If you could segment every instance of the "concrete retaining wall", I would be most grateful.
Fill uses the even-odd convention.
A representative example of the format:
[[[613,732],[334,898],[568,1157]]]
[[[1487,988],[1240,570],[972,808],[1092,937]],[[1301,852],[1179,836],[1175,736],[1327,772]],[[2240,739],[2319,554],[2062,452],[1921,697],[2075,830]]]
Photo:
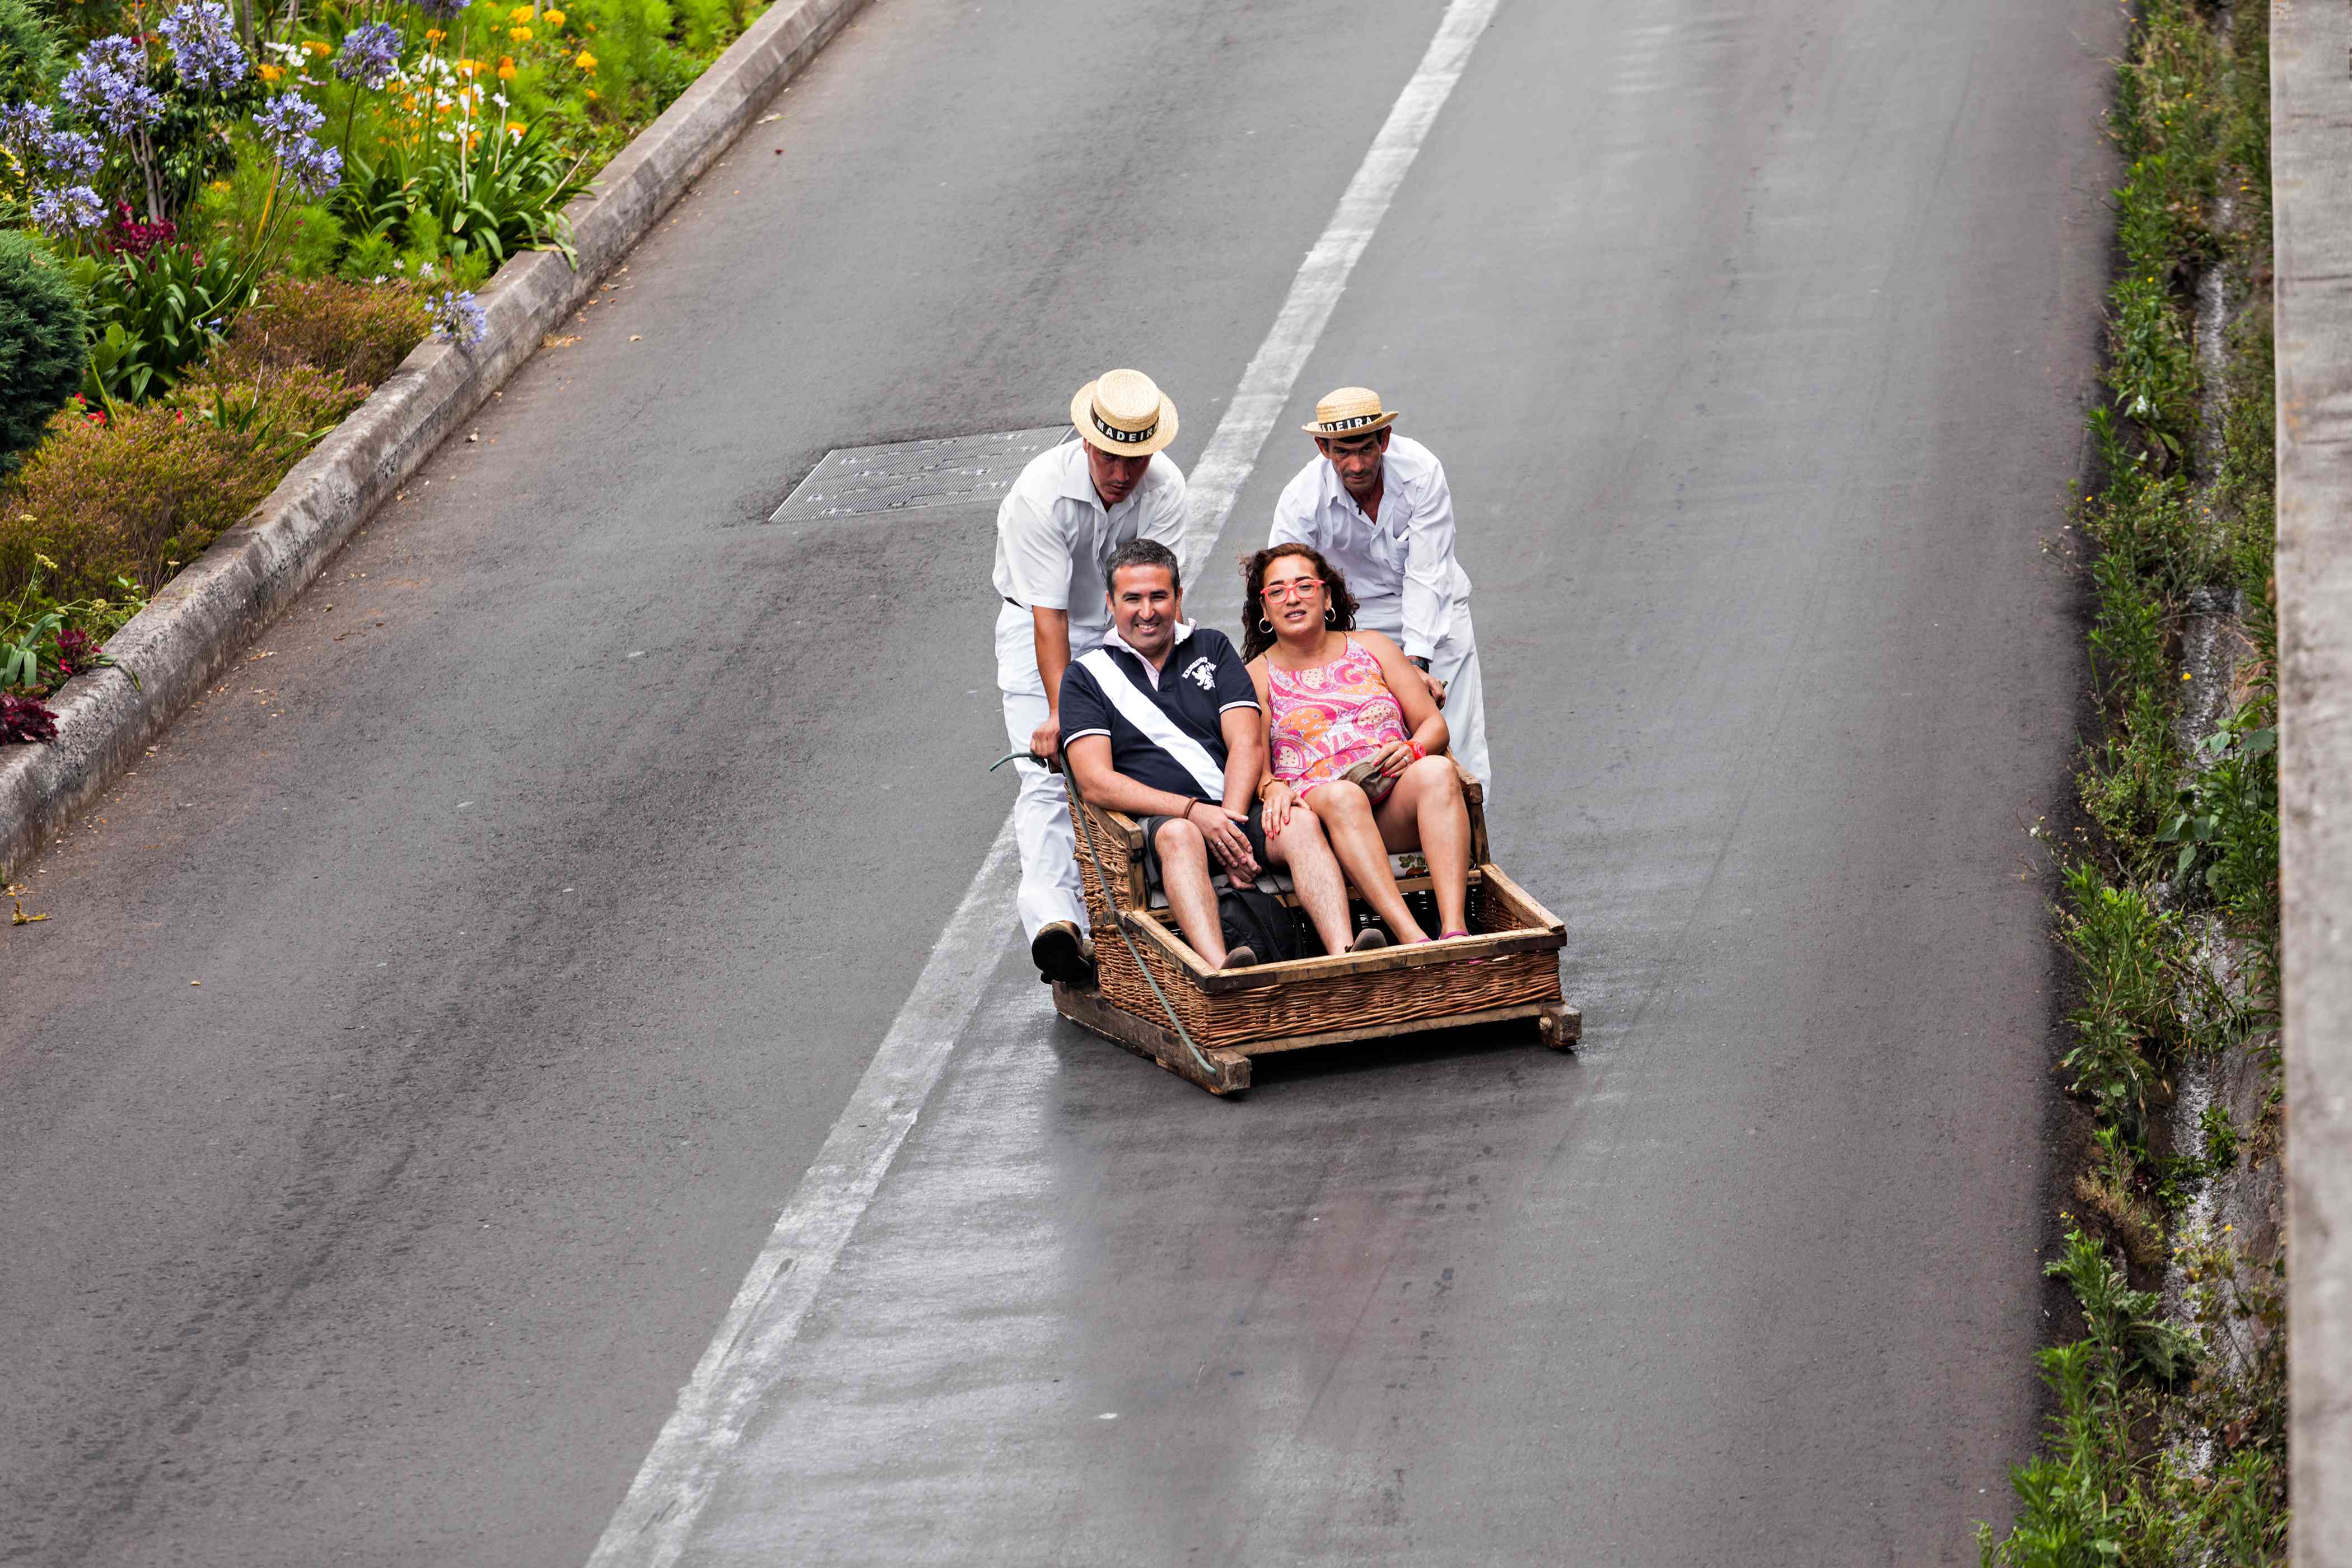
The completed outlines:
[[[2352,1565],[2352,5],[2346,0],[2273,0],[2272,70],[2277,369],[2279,658],[2281,750],[2284,1014],[2287,1124],[2290,1435],[2294,1563],[2302,1568]]]

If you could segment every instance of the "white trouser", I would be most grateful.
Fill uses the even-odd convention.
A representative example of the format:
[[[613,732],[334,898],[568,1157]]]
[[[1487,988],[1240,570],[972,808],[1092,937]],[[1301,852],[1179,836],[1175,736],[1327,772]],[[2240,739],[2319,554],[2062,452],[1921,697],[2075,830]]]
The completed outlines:
[[[1087,928],[1065,784],[1061,777],[1025,761],[1014,764],[1021,777],[1013,816],[1023,872],[1016,907],[1026,936],[1033,940],[1043,926],[1055,921],[1070,921],[1083,933]],[[1035,659],[1033,615],[1025,609],[1008,604],[1002,605],[996,630],[997,664],[1008,738],[1012,750],[1028,752],[1034,730],[1046,720],[1049,710]]]
[[[1487,748],[1482,678],[1467,601],[1455,601],[1448,634],[1432,654],[1430,674],[1448,689],[1442,710],[1449,730],[1449,754],[1480,782],[1490,803],[1496,786]],[[1402,646],[1402,625],[1385,625],[1368,615],[1358,623],[1387,635]]]
[[[1447,688],[1442,711],[1449,729],[1449,752],[1463,768],[1480,780],[1490,803],[1496,785],[1487,748],[1482,678],[1477,652],[1465,605],[1457,606],[1454,628],[1431,657],[1431,674]]]

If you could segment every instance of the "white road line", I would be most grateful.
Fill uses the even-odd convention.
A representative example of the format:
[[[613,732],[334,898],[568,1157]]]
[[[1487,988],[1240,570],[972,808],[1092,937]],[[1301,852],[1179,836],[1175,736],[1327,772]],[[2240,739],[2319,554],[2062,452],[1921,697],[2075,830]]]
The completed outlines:
[[[590,1568],[667,1568],[679,1560],[697,1519],[761,1399],[781,1376],[803,1321],[942,1072],[1012,931],[1017,858],[1009,815],[863,1079],[782,1212],[589,1561]],[[1181,552],[1189,572],[1215,542],[1266,438],[1361,255],[1500,0],[1452,0],[1434,37],[1306,262],[1192,477],[1192,511]]]
[[[1324,232],[1303,263],[1274,325],[1250,363],[1209,446],[1188,477],[1192,511],[1181,554],[1190,574],[1215,541],[1356,266],[1499,4],[1499,0],[1452,0],[1420,65],[1399,96]]]

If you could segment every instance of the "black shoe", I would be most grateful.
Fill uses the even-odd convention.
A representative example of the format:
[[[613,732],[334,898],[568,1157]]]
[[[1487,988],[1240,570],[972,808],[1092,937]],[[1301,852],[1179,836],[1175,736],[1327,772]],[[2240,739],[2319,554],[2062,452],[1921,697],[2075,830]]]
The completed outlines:
[[[1030,953],[1045,982],[1058,982],[1080,987],[1093,987],[1097,982],[1091,944],[1072,921],[1055,921],[1042,927],[1033,940]]]

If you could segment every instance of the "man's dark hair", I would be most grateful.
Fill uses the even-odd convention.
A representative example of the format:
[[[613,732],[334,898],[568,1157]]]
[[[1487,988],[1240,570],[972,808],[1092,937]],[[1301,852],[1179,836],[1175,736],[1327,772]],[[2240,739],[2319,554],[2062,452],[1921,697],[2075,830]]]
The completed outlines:
[[[1118,573],[1123,568],[1143,566],[1162,568],[1169,574],[1172,591],[1181,595],[1181,570],[1177,556],[1164,545],[1150,539],[1137,538],[1119,546],[1108,560],[1105,575],[1107,587],[1115,596]]]

